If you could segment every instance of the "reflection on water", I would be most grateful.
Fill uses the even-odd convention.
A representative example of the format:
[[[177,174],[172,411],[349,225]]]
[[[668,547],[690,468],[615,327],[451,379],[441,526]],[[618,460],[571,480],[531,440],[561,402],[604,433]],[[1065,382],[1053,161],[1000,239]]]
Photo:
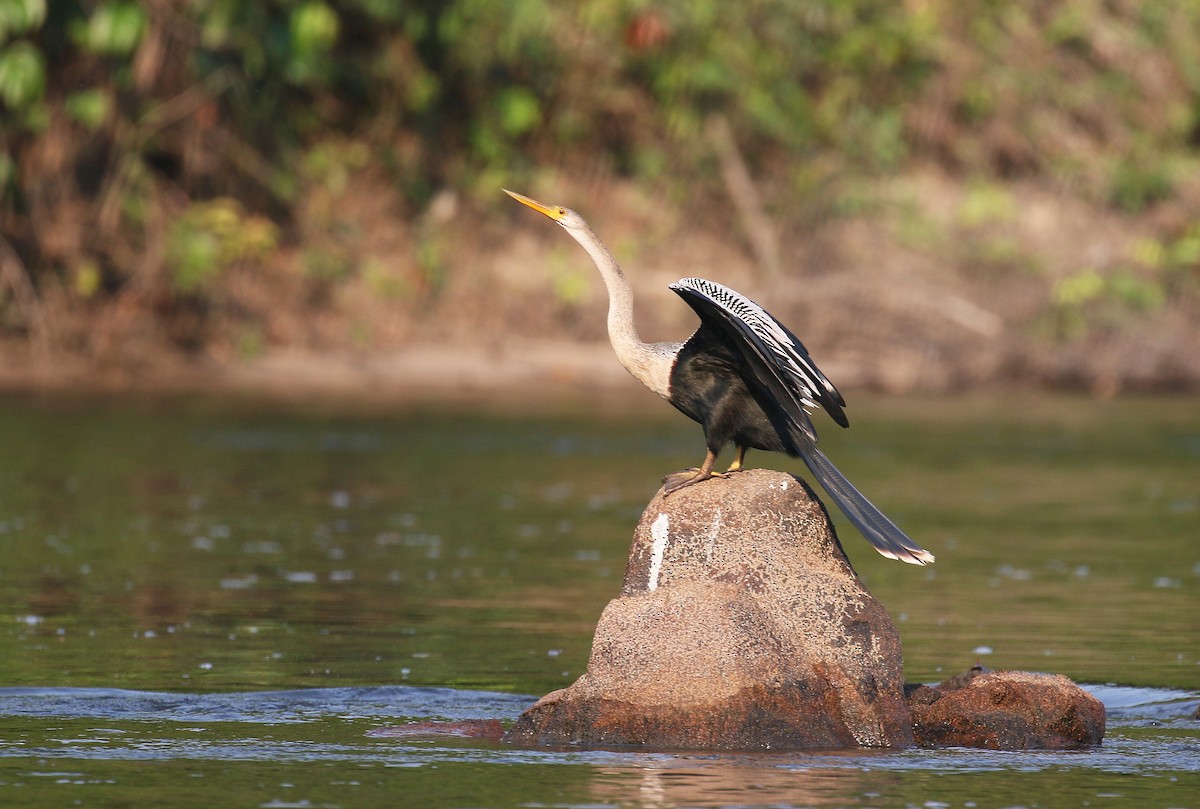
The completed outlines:
[[[252,783],[274,783],[264,764],[343,757],[362,766],[413,770],[411,786],[437,794],[449,768],[512,764],[513,797],[531,782],[547,784],[531,801],[559,805],[700,803],[700,794],[727,796],[704,805],[926,805],[931,767],[960,804],[1033,805],[1057,770],[1080,800],[1131,786],[1085,777],[1142,772],[1141,790],[1195,776],[1171,757],[1172,744],[1196,743],[1196,727],[1171,712],[1160,730],[1122,722],[1132,691],[1120,688],[1106,696],[1119,731],[1099,753],[1022,756],[1020,778],[1006,756],[957,752],[791,759],[514,751],[473,743],[363,741],[378,717],[406,718],[413,693],[430,703],[411,717],[483,718],[449,713],[451,704],[510,719],[526,699],[477,706],[454,692],[400,686],[453,687],[536,695],[572,682],[586,665],[592,631],[604,604],[618,593],[633,525],[664,472],[696,463],[699,430],[678,420],[530,418],[451,414],[349,415],[285,412],[197,402],[148,405],[6,399],[0,410],[0,686],[36,689],[3,694],[2,754],[18,754],[0,772],[0,787],[51,783],[50,771],[129,782],[115,744],[161,762],[163,786],[197,761],[195,779],[246,778],[230,789],[268,802],[293,800],[285,787],[256,793]],[[1063,672],[1081,682],[1194,690],[1200,685],[1200,541],[1200,407],[1184,399],[1097,402],[1071,399],[916,401],[854,397],[851,431],[822,430],[822,444],[843,470],[939,560],[923,570],[880,559],[847,527],[839,527],[854,565],[902,630],[908,680],[929,682],[973,665]],[[279,774],[278,783],[306,783],[310,804],[340,802],[354,779],[303,769]],[[262,752],[253,772],[225,773],[211,761]],[[52,715],[31,710],[46,688],[75,706]],[[801,472],[789,459],[754,453],[749,462]],[[76,763],[89,758],[111,759],[103,777]],[[469,796],[443,805],[503,805]],[[265,689],[286,708],[273,708],[254,697]],[[30,763],[46,757],[71,762],[62,768]],[[586,764],[582,776],[561,763]]]
[[[629,805],[648,808],[683,806],[844,806],[853,795],[861,799],[881,796],[893,792],[899,777],[898,773],[872,770],[870,762],[856,767],[828,767],[808,763],[788,765],[778,761],[730,758],[705,761],[679,760],[641,766],[635,776],[627,769],[605,768],[593,782],[592,796],[602,805]]]

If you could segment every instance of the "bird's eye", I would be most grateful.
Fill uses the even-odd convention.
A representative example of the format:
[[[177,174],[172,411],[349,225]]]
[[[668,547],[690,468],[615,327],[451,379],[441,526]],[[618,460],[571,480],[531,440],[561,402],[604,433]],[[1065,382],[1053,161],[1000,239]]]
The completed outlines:
[[[561,216],[565,215],[566,213],[566,209],[561,207],[559,207],[557,211],[557,213]]]

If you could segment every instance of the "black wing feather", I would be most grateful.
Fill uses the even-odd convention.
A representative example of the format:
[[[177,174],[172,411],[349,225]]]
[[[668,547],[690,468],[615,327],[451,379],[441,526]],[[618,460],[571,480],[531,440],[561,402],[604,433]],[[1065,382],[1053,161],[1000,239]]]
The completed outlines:
[[[761,403],[781,412],[811,442],[816,442],[817,436],[806,408],[820,406],[840,425],[847,426],[843,397],[817,367],[798,338],[776,319],[752,301],[717,283],[702,279],[686,278],[669,286],[693,308],[701,320],[702,326],[719,330],[746,360],[750,373],[743,375],[749,385],[767,401]]]

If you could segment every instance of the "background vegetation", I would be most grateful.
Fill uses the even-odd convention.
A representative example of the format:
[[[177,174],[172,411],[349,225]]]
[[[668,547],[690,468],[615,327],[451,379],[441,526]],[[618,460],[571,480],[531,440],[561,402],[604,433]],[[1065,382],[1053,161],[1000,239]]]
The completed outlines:
[[[9,366],[78,367],[84,375],[126,380],[181,363],[243,364],[283,348],[343,352],[397,351],[434,340],[479,347],[513,335],[528,339],[599,338],[594,279],[552,232],[533,246],[514,236],[544,224],[520,218],[497,191],[505,184],[583,209],[626,261],[680,275],[698,268],[766,296],[783,315],[805,319],[805,338],[846,365],[857,380],[895,387],[953,386],[1014,377],[1097,388],[1196,386],[1200,373],[1200,3],[1195,0],[911,0],[758,0],[751,2],[476,0],[267,0],[0,0],[0,345]],[[650,330],[680,325],[652,311]]]

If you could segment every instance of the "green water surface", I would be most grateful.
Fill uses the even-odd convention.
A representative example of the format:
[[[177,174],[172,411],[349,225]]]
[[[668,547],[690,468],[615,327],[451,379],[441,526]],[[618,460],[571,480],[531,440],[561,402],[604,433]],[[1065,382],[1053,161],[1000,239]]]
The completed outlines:
[[[698,428],[669,412],[605,417],[586,407],[569,414],[527,415],[264,405],[243,401],[120,401],[11,397],[0,399],[0,688],[103,688],[208,694],[361,686],[434,686],[535,695],[569,684],[584,670],[596,619],[619,588],[633,526],[664,473],[698,463],[704,449]],[[1058,672],[1084,683],[1196,690],[1200,683],[1200,401],[1184,398],[1096,400],[1067,397],[900,399],[852,396],[851,431],[820,423],[823,448],[848,476],[939,560],[927,569],[881,559],[838,514],[838,529],[854,566],[902,630],[907,680],[932,682],[973,665]],[[306,805],[349,805],[392,768],[411,769],[406,785],[432,797],[406,805],[747,805],[747,778],[765,805],[920,805],[930,768],[949,767],[939,785],[959,784],[947,805],[1057,806],[1132,794],[1128,776],[1096,763],[1061,774],[1058,793],[1046,793],[1055,767],[971,766],[962,771],[929,753],[885,772],[794,766],[759,759],[649,758],[637,765],[591,757],[574,767],[473,742],[432,762],[372,760],[359,749],[396,750],[395,740],[360,742],[370,720],[300,725],[285,732],[310,740],[324,732],[359,751],[347,760],[321,755],[304,766],[269,755],[233,766],[187,752],[188,731],[154,729],[149,748],[171,753],[95,767],[38,758],[67,740],[96,736],[97,750],[147,731],[144,720],[113,719],[108,729],[68,717],[0,722],[0,746],[25,745],[37,753],[0,766],[0,789],[15,797],[130,801],[171,788],[204,794],[219,779],[237,800],[209,805],[291,805],[287,783],[310,784]],[[1196,773],[1186,768],[1135,782],[1155,806],[1197,805],[1170,792]],[[748,462],[801,473],[797,461],[753,452]],[[550,791],[523,793],[531,779]],[[215,725],[191,731],[211,741]]]

